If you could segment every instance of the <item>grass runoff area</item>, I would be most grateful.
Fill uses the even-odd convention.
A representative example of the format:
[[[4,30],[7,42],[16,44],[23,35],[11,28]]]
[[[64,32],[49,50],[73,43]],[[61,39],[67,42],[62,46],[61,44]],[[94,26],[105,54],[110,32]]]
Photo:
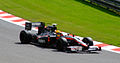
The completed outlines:
[[[31,21],[34,22],[42,21],[46,23],[46,25],[49,25],[53,23],[57,23],[58,25],[58,29],[60,29],[62,31],[68,32],[72,34],[78,35],[84,37],[91,37],[95,40],[100,41],[105,43],[114,45],[119,46],[120,46],[120,16],[119,16],[112,12],[104,9],[102,8],[91,4],[83,1],[84,0],[0,0],[0,9],[4,11],[8,12],[12,14],[23,18]]]

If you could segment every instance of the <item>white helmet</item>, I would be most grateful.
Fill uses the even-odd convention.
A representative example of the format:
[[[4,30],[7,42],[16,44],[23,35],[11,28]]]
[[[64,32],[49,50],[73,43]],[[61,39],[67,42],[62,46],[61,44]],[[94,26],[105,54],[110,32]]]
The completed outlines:
[[[51,25],[55,26],[58,24],[54,23]]]

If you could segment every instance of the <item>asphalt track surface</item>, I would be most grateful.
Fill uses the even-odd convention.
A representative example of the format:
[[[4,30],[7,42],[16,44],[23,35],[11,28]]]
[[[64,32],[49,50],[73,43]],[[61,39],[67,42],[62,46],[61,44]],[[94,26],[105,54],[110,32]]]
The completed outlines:
[[[120,54],[115,53],[106,51],[104,51],[96,53],[67,53],[56,51],[55,49],[51,49],[38,47],[34,45],[26,44],[20,44],[19,38],[19,34],[20,30],[24,29],[24,28],[7,22],[0,20],[0,63],[120,63]]]

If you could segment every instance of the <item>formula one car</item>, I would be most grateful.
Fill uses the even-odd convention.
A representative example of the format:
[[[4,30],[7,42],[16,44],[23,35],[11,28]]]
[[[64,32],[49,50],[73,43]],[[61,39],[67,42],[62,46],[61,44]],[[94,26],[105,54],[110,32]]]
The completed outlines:
[[[20,40],[22,44],[34,43],[37,44],[42,47],[48,47],[55,48],[60,51],[64,51],[69,52],[75,51],[76,52],[81,50],[82,51],[101,51],[101,47],[95,46],[93,46],[93,42],[91,38],[87,37],[81,38],[77,36],[66,34],[57,30],[56,24],[54,24],[51,26],[49,26],[45,27],[45,23],[43,22],[36,22],[30,23],[32,22],[26,22],[25,25],[25,30],[22,30],[20,33]],[[36,33],[32,33],[32,27],[38,27],[38,32]]]

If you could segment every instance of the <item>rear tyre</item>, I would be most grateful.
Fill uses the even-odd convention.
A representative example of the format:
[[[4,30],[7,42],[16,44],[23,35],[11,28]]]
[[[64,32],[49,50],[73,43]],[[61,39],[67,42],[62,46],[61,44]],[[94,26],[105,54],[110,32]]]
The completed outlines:
[[[32,36],[28,31],[22,30],[20,33],[20,37],[19,35],[21,43],[24,44],[29,44],[31,41]]]

